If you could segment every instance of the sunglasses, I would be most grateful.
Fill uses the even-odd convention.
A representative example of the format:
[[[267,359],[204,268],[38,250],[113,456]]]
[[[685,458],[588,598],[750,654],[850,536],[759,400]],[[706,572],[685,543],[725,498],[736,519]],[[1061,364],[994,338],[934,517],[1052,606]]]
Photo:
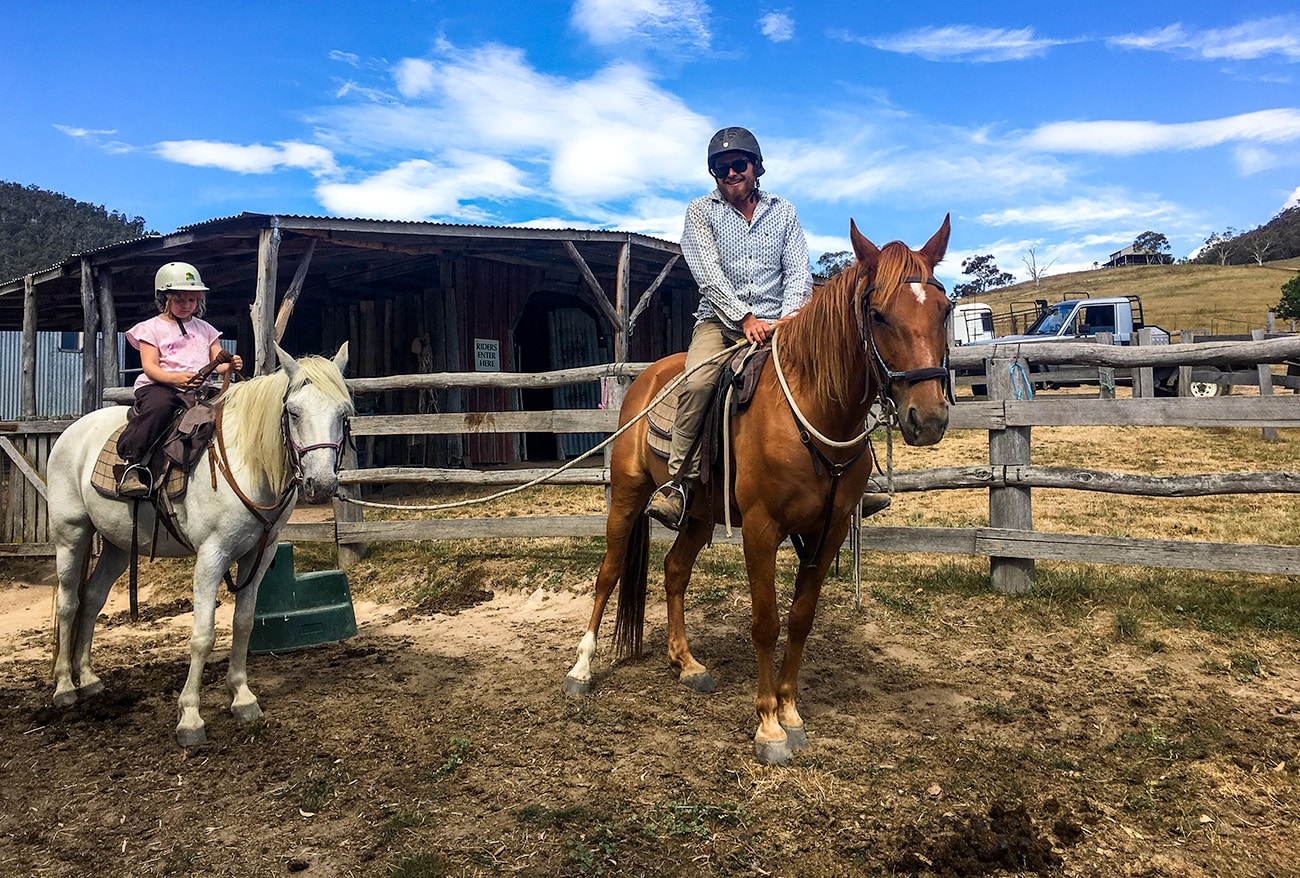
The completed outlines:
[[[752,163],[748,158],[739,158],[729,162],[725,162],[714,165],[709,169],[712,175],[720,179],[728,176],[733,171],[739,174],[743,174],[748,169]]]

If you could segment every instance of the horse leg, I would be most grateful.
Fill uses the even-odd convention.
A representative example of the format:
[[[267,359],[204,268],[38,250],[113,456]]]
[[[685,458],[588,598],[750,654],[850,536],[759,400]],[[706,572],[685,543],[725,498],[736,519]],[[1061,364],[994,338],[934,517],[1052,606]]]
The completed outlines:
[[[665,557],[665,585],[667,604],[668,659],[671,665],[679,671],[679,682],[697,691],[710,692],[715,690],[716,684],[705,666],[697,661],[690,652],[685,626],[684,609],[685,597],[696,558],[712,533],[712,523],[707,520],[689,518]]]
[[[69,522],[54,524],[56,547],[56,568],[59,582],[55,594],[54,618],[55,656],[53,671],[55,686],[53,702],[56,707],[68,707],[77,701],[77,687],[72,675],[73,657],[76,644],[84,572],[91,545],[91,533],[87,523],[76,524]]]
[[[232,641],[227,678],[227,687],[231,697],[231,713],[238,723],[251,723],[264,716],[258,700],[247,685],[247,662],[248,648],[253,626],[257,595],[261,580],[275,555],[276,542],[272,539],[261,555],[250,553],[238,561],[238,582],[243,581],[245,571],[256,567],[254,574],[247,584],[236,593],[232,629]]]
[[[777,703],[777,719],[787,735],[788,744],[792,750],[808,748],[808,741],[803,721],[797,710],[798,676],[805,644],[812,627],[821,588],[830,565],[845,537],[849,524],[848,519],[830,528],[823,551],[811,567],[800,566],[796,578],[795,590],[788,618],[788,632],[786,648],[776,689]],[[805,542],[818,536],[805,534]]]
[[[114,583],[126,568],[129,561],[129,552],[105,541],[102,551],[92,573],[83,586],[76,618],[74,656],[77,675],[77,694],[88,696],[101,692],[105,686],[91,668],[91,651],[95,624]]]
[[[588,626],[579,644],[575,663],[566,676],[562,685],[562,693],[571,696],[584,696],[590,693],[591,681],[591,666],[596,653],[598,629],[613,589],[623,575],[632,532],[642,514],[652,486],[647,482],[629,486],[615,486],[612,492],[611,507],[606,526],[607,549],[596,579],[594,605]]]
[[[774,654],[780,631],[780,621],[775,598],[775,562],[777,546],[770,527],[764,528],[747,516],[744,537],[744,551],[751,592],[752,608],[751,635],[757,658],[758,681],[755,708],[759,723],[754,738],[755,755],[758,763],[768,765],[787,765],[792,755],[787,734],[779,721],[773,672]]]
[[[192,631],[190,641],[190,665],[188,675],[178,701],[179,720],[176,729],[176,738],[179,745],[186,748],[194,748],[206,743],[205,724],[200,714],[202,674],[215,642],[215,616],[216,598],[223,574],[228,566],[228,559],[218,551],[201,548],[195,561],[193,597],[194,606]]]

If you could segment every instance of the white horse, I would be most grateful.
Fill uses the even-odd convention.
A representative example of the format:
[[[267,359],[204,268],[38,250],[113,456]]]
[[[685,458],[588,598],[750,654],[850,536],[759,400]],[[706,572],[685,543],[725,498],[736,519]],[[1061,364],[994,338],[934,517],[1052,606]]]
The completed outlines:
[[[178,744],[194,748],[206,742],[205,725],[199,710],[202,671],[213,647],[215,609],[221,580],[234,563],[238,564],[232,644],[227,679],[233,717],[247,724],[263,714],[247,683],[246,661],[259,583],[275,554],[277,537],[301,493],[308,502],[320,503],[334,495],[353,405],[342,374],[347,362],[346,342],[333,359],[309,357],[296,361],[277,346],[280,370],[231,386],[222,397],[219,439],[197,462],[184,495],[175,503],[176,530],[190,545],[184,545],[163,526],[156,526],[153,503],[139,503],[139,551],[165,557],[196,556],[193,583],[194,604],[190,670],[179,700]],[[133,527],[130,501],[102,497],[90,483],[95,462],[108,437],[125,422],[127,409],[121,406],[97,410],[79,419],[59,437],[48,457],[48,500],[50,527],[56,546],[59,583],[55,603],[54,705],[62,707],[103,690],[103,683],[91,669],[90,656],[94,625],[112,586],[129,563]],[[102,536],[102,551],[89,579],[85,576],[94,533]]]

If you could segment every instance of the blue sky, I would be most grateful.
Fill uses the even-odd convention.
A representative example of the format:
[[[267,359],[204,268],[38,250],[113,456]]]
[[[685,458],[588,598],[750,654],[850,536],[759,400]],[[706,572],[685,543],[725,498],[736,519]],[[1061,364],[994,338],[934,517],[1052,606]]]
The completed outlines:
[[[0,180],[36,185],[137,217],[159,232],[241,211],[629,230],[678,240],[686,202],[711,187],[703,156],[712,131],[729,124],[750,127],[763,145],[767,169],[762,185],[796,203],[814,255],[846,248],[849,217],[877,244],[899,238],[919,247],[951,211],[954,235],[939,277],[959,281],[961,260],[985,252],[1023,281],[1029,256],[1049,274],[1089,268],[1149,229],[1167,235],[1176,257],[1193,253],[1213,231],[1255,228],[1300,198],[1300,8],[1289,2],[1053,3],[728,3],[681,0],[309,2],[295,3],[3,2],[0,111],[9,135],[0,139]]]

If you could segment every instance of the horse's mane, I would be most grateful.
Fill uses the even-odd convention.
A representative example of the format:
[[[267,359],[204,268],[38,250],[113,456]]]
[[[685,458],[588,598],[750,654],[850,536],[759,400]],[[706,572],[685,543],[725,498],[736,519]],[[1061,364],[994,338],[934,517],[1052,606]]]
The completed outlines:
[[[317,355],[296,360],[298,369],[292,382],[283,369],[233,385],[220,397],[225,409],[222,423],[225,444],[232,454],[236,453],[251,473],[253,481],[260,479],[277,493],[283,490],[289,476],[289,458],[281,427],[284,398],[306,384],[312,384],[335,402],[344,405],[349,416],[354,412],[351,397],[336,365],[329,359]]]
[[[862,341],[863,297],[871,281],[864,265],[857,261],[814,291],[810,300],[780,331],[782,369],[802,373],[815,397],[825,406],[853,405],[861,398],[860,380],[866,371],[865,353]],[[910,276],[928,276],[929,270],[918,256],[902,241],[892,241],[881,248],[874,279],[875,289],[872,294],[876,307],[887,310],[903,279]]]

